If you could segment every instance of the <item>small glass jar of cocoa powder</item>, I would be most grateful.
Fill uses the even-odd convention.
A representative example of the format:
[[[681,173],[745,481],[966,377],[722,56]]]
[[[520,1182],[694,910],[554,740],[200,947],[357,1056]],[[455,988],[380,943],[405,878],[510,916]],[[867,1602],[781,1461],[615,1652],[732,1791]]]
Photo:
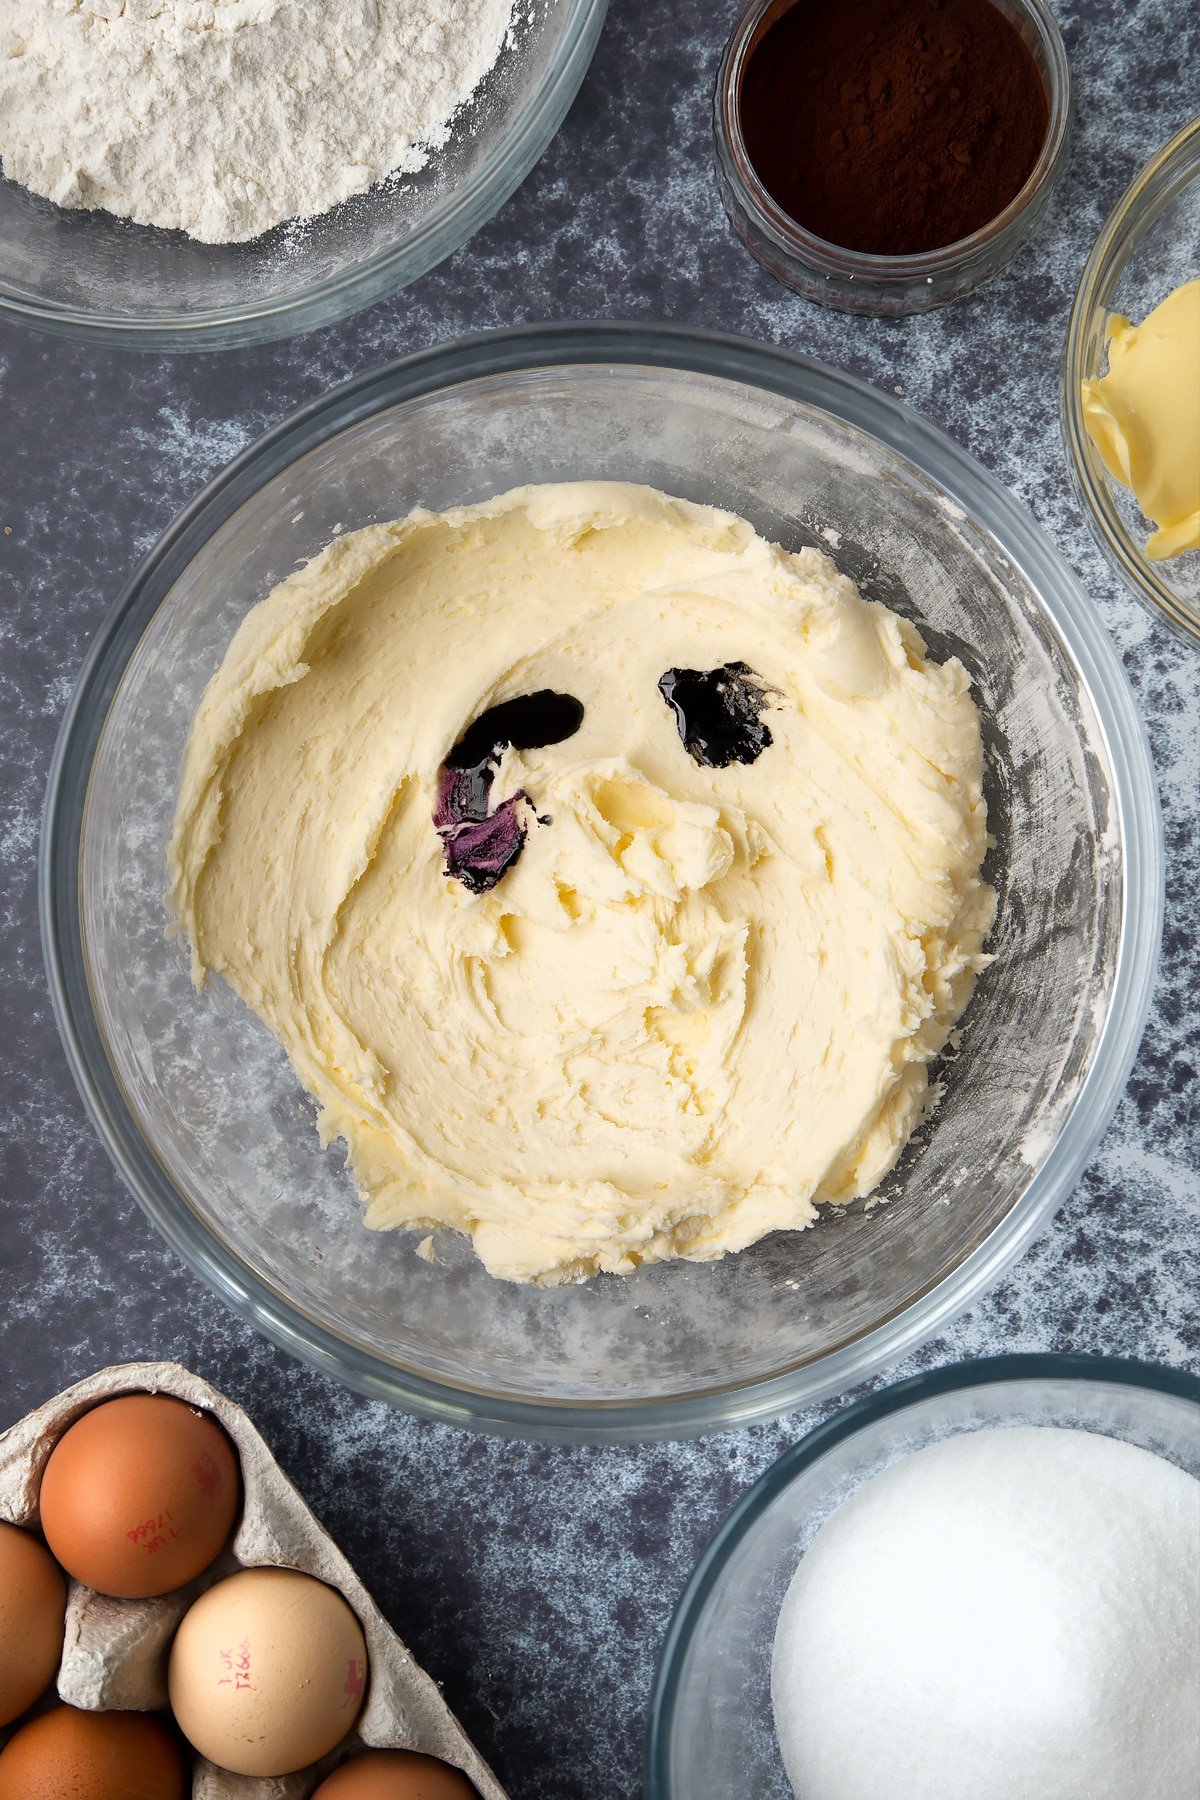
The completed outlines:
[[[766,268],[804,297],[850,312],[893,317],[926,310],[967,294],[1001,269],[1024,243],[1049,200],[1065,162],[1070,116],[1070,76],[1061,33],[1042,0],[752,0],[729,40],[718,77],[714,121],[720,193],[735,230]]]

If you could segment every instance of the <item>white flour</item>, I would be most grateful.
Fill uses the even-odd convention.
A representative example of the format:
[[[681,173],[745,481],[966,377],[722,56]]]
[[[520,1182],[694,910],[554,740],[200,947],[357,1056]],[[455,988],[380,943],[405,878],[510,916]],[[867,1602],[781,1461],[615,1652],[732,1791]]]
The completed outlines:
[[[449,135],[451,117],[495,63],[510,23],[513,0],[3,0],[0,10],[0,158],[5,176],[68,208],[104,209],[146,224],[178,228],[207,243],[253,238],[282,221],[319,214],[391,173],[416,171]]]

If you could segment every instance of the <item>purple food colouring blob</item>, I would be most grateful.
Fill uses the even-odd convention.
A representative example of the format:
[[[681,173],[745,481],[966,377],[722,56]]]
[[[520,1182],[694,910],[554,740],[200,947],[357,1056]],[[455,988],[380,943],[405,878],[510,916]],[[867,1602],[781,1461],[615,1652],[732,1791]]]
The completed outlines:
[[[522,789],[492,809],[491,792],[495,773],[506,748],[534,749],[562,742],[578,731],[585,709],[573,696],[543,690],[492,706],[467,728],[445,760],[440,771],[433,822],[442,839],[447,872],[477,895],[490,891],[521,854],[527,834],[517,804],[527,797]]]

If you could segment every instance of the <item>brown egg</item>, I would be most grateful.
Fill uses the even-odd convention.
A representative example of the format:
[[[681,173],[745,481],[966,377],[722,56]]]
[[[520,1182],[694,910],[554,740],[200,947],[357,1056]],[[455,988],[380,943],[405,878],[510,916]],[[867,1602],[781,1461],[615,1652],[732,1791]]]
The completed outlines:
[[[246,1569],[210,1587],[185,1614],[172,1645],[168,1677],[171,1706],[180,1727],[194,1747],[222,1767],[239,1774],[279,1776],[307,1766],[332,1750],[353,1726],[363,1703],[367,1671],[365,1640],[355,1614],[340,1593],[306,1574],[281,1568]]]
[[[129,1712],[88,1712],[61,1705],[26,1724],[0,1753],[0,1800],[138,1800],[185,1800],[191,1788],[183,1755],[166,1727],[151,1715]]]
[[[241,1499],[240,1469],[234,1447],[214,1419],[166,1395],[132,1394],[104,1403],[83,1416],[60,1438],[45,1467],[40,1497],[41,1523],[52,1552],[73,1577],[103,1593],[129,1599],[162,1595],[189,1582],[203,1571],[228,1541]]]
[[[342,1765],[317,1788],[311,1800],[478,1800],[476,1789],[461,1772],[436,1758],[405,1750],[371,1750]]]
[[[44,1546],[31,1533],[0,1521],[0,1727],[17,1718],[44,1692],[56,1675],[63,1647],[66,1586],[64,1576]]]

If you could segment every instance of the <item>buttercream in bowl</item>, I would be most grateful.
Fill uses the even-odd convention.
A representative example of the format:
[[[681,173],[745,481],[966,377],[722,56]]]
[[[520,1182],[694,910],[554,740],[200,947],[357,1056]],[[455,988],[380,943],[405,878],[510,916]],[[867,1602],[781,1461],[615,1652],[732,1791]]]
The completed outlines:
[[[1121,665],[1069,571],[1012,497],[916,415],[845,375],[775,348],[667,327],[543,326],[442,347],[364,376],[270,434],[227,470],[153,550],[99,636],[60,736],[42,839],[44,934],[59,1023],[96,1124],[156,1226],[229,1303],[293,1352],[367,1391],[447,1420],[534,1435],[624,1438],[713,1428],[784,1410],[857,1381],[941,1328],[994,1281],[1070,1194],[1121,1089],[1145,1017],[1162,906],[1161,839],[1149,753]],[[998,904],[970,1006],[929,1076],[941,1092],[870,1201],[824,1207],[814,1229],[777,1231],[710,1264],[677,1258],[552,1286],[494,1279],[461,1233],[438,1232],[435,1263],[415,1255],[411,1233],[367,1231],[342,1143],[319,1144],[312,1102],[280,1042],[222,978],[195,992],[184,944],[165,935],[164,882],[187,740],[205,692],[252,609],[335,540],[403,518],[418,504],[441,514],[488,502],[518,486],[601,479],[644,485],[745,519],[765,543],[825,554],[861,593],[919,630],[930,665],[963,664],[981,723],[989,847],[982,873]],[[458,682],[456,715],[442,717],[436,756],[495,699],[520,658],[496,660],[478,631],[468,667],[444,669],[420,706],[444,708],[448,682]],[[674,709],[653,688],[668,669],[634,663],[651,713],[670,737]],[[536,870],[558,827],[527,822],[521,864]],[[586,723],[545,757],[561,773],[585,741]],[[754,644],[723,642],[720,661],[753,664]],[[574,692],[558,670],[538,665],[536,686]],[[618,696],[577,695],[623,723]],[[879,782],[889,775],[883,741],[874,747]]]
[[[987,844],[980,723],[962,663],[928,661],[917,627],[856,589],[815,546],[789,555],[736,516],[631,484],[578,482],[532,487],[440,514],[425,510],[336,539],[247,615],[200,703],[186,753],[170,861],[172,906],[190,941],[195,981],[216,970],[268,1024],[319,1107],[322,1136],[344,1138],[369,1225],[459,1229],[494,1275],[551,1282],[680,1257],[703,1262],[816,1218],[817,1203],[866,1197],[895,1163],[928,1098],[927,1070],[968,1000],[996,897],[979,875]],[[514,707],[557,696],[562,722],[506,742]]]

